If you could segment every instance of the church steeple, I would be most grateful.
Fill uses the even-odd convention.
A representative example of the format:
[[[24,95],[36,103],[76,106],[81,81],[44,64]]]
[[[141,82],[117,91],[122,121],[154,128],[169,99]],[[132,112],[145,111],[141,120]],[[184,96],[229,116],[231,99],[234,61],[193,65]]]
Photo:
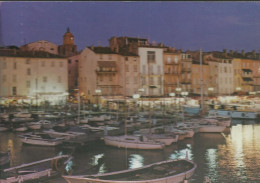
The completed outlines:
[[[67,31],[64,35],[63,38],[63,44],[66,45],[74,45],[74,37],[72,33],[71,34],[70,29],[68,26]]]
[[[67,31],[66,32],[63,36],[63,44],[59,46],[59,53],[60,55],[68,57],[76,54],[77,52],[77,47],[74,43],[74,36],[70,31],[70,29],[71,28],[67,27]]]

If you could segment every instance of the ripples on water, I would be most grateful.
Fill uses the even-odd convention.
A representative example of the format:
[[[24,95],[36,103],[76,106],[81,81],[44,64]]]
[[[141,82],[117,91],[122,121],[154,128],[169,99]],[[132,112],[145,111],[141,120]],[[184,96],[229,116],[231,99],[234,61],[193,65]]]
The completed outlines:
[[[78,151],[73,153],[76,166],[74,174],[83,174],[102,173],[131,168],[137,168],[152,163],[169,159],[184,158],[188,155],[188,158],[196,162],[198,166],[192,180],[189,182],[196,183],[202,183],[205,176],[209,176],[213,183],[228,183],[232,182],[243,183],[255,183],[260,182],[260,125],[252,121],[238,121],[232,120],[232,126],[229,132],[221,134],[205,134],[201,133],[195,135],[192,139],[188,139],[167,147],[163,150],[151,150],[153,151],[119,149],[105,146],[102,141],[93,145],[82,148]],[[6,151],[9,145],[11,147],[12,157],[11,165],[14,166],[24,163],[51,157],[56,155],[63,149],[48,147],[40,147],[27,145],[23,145],[15,134],[9,133],[0,133],[0,151]]]

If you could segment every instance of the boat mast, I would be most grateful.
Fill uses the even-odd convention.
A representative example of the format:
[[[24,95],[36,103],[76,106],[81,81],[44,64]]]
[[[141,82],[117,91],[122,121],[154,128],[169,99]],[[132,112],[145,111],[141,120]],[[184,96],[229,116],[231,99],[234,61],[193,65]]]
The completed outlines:
[[[204,108],[203,102],[204,104],[203,93],[203,75],[202,60],[202,49],[200,49],[200,84],[201,98],[201,107],[200,105],[201,109],[202,113]]]

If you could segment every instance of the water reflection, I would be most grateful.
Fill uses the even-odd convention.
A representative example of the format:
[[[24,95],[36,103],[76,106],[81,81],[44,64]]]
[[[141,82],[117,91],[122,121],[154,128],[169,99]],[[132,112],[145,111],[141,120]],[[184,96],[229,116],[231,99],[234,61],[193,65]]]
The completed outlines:
[[[141,155],[137,154],[131,154],[129,160],[129,168],[131,169],[138,168],[143,166],[144,159]]]
[[[213,133],[205,133],[197,134],[191,139],[178,142],[159,151],[136,150],[128,149],[120,149],[107,146],[102,141],[78,150],[73,153],[74,158],[73,162],[77,166],[73,174],[87,174],[102,173],[122,170],[136,168],[152,163],[169,159],[185,158],[188,153],[188,158],[194,161],[198,166],[190,183],[199,183],[203,182],[204,176],[209,176],[213,183],[228,183],[232,182],[247,183],[253,183],[260,182],[260,129],[260,125],[250,121],[235,121],[229,131],[223,134]],[[0,151],[7,151],[9,145],[12,152],[13,165],[16,165],[49,157],[56,155],[61,150],[58,148],[42,147],[23,145],[16,135],[11,133],[0,133]]]

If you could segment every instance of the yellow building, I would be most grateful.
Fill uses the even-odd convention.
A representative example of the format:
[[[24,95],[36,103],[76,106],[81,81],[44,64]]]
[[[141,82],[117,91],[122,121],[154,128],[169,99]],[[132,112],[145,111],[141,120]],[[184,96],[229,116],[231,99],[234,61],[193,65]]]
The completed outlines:
[[[163,57],[164,67],[164,96],[169,96],[170,93],[175,93],[177,86],[178,88],[178,84],[180,85],[181,66],[181,53],[172,48],[168,48],[168,49],[164,51]]]
[[[49,53],[43,52],[32,52],[17,50],[10,50],[0,49],[1,54],[0,59],[1,72],[0,77],[0,96],[4,98],[22,98],[28,102],[30,99],[30,103],[39,104],[45,100],[47,100],[52,104],[59,104],[66,101],[68,86],[67,63],[67,59]]]
[[[241,70],[242,84],[241,82],[242,86],[242,91],[245,92],[252,92],[253,90],[253,61],[250,59],[241,59]]]

